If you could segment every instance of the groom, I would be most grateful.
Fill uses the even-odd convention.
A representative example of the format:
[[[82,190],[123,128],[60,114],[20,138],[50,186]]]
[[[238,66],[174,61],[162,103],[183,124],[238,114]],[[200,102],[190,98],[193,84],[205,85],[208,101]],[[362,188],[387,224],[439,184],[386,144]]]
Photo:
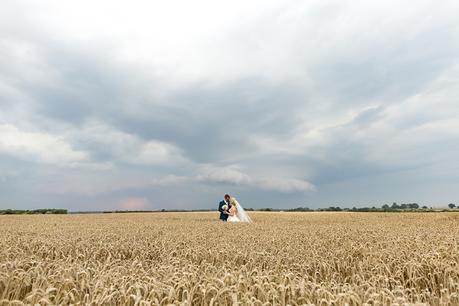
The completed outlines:
[[[230,199],[231,199],[230,195],[226,194],[225,193],[224,199],[219,203],[219,207],[218,210],[220,211],[220,215],[219,219],[222,221],[227,221],[228,217],[228,215],[223,208],[223,206],[227,205],[227,210],[229,210],[230,206]]]

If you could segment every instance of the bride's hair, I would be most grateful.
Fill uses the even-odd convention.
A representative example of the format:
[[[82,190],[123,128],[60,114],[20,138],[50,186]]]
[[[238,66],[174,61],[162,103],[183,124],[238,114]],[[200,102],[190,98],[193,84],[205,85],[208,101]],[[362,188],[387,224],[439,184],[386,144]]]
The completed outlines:
[[[245,211],[235,198],[231,197],[230,203],[232,207],[233,207],[236,209],[236,213],[240,220],[244,222],[252,222],[252,221],[250,217]]]

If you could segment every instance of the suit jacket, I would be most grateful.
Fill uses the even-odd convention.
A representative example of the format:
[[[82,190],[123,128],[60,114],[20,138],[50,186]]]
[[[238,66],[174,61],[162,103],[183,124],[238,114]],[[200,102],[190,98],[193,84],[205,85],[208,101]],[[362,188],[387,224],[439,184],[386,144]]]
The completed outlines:
[[[225,221],[227,221],[228,217],[228,215],[222,212],[224,212],[223,206],[226,205],[227,205],[229,209],[229,204],[227,203],[223,200],[219,203],[219,207],[218,210],[220,211],[220,215],[219,219]]]

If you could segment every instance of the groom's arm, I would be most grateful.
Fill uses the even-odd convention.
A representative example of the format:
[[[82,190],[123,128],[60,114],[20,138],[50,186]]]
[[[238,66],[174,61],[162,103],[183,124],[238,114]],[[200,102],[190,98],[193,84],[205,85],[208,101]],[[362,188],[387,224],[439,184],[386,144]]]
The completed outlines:
[[[223,205],[220,201],[218,209],[222,214],[223,212],[223,208],[222,210],[223,206]]]
[[[226,214],[230,214],[225,210],[223,208],[223,206],[226,204],[221,202],[219,204],[219,209],[218,209],[221,213]]]

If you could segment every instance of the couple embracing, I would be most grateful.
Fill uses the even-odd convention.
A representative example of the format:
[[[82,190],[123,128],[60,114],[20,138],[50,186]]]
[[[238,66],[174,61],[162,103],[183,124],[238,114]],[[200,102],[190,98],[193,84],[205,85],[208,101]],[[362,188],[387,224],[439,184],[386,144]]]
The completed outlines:
[[[225,198],[219,204],[220,220],[224,221],[233,222],[252,222],[251,218],[248,215],[242,207],[235,198],[227,194],[223,197]]]

